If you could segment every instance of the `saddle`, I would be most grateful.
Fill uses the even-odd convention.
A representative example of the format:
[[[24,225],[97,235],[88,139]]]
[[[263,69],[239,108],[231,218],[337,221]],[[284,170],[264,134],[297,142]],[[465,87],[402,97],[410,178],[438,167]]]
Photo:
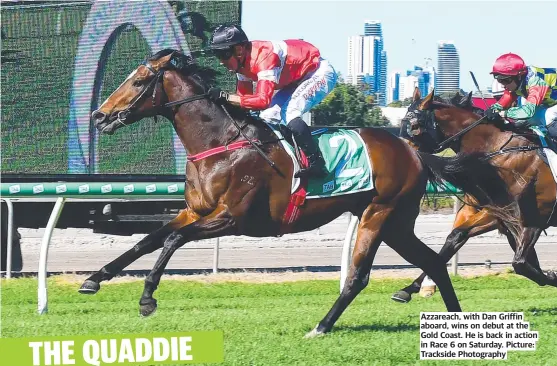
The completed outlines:
[[[296,150],[296,158],[300,166],[307,167],[307,162],[302,150],[299,147],[297,141],[295,141],[294,136],[292,132],[286,125],[279,123],[273,123],[273,126],[278,129],[281,134],[284,138],[284,140]],[[308,126],[312,136],[315,136],[324,133],[324,132],[335,131],[342,129],[351,129],[350,127],[346,127],[316,126]],[[264,124],[270,123],[257,115],[252,116]]]

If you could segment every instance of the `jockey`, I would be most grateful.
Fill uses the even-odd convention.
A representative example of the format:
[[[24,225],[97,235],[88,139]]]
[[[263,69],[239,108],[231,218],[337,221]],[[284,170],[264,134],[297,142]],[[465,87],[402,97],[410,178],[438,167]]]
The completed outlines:
[[[236,73],[238,80],[236,94],[230,94],[218,88],[210,88],[209,95],[216,102],[225,100],[232,104],[246,109],[262,111],[260,115],[273,115],[291,130],[298,143],[308,158],[309,168],[298,171],[294,176],[299,177],[306,174],[322,177],[326,175],[324,160],[318,146],[314,141],[308,126],[301,117],[324,99],[333,89],[337,81],[337,74],[328,61],[322,58],[318,49],[310,43],[300,40],[268,41],[249,41],[243,30],[237,25],[226,26],[222,25],[214,29],[209,47],[225,67]],[[255,92],[253,86],[256,81]],[[275,90],[279,91],[273,96]]]
[[[521,57],[512,53],[501,55],[494,63],[492,73],[496,80],[504,86],[505,90],[500,100],[486,111],[487,119],[495,120],[501,117],[517,120],[515,125],[520,126],[537,127],[545,134],[549,127],[557,127],[557,74],[555,68],[541,68],[533,66],[527,66]],[[517,100],[519,96],[524,98],[524,103],[520,106],[509,108]]]

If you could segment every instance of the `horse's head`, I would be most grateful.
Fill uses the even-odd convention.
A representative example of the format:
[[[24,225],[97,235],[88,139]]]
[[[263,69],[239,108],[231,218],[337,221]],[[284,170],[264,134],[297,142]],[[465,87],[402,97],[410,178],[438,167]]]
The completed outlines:
[[[463,96],[458,93],[454,96],[448,102],[439,97],[435,97],[433,91],[422,99],[420,91],[416,87],[413,97],[413,102],[408,108],[407,112],[401,123],[401,132],[402,136],[418,146],[420,151],[431,153],[438,152],[440,148],[445,148],[449,147],[439,145],[448,138],[456,134],[463,129],[470,123],[478,119],[478,111],[471,102],[471,93],[467,96]]]
[[[434,151],[443,139],[440,133],[434,117],[434,112],[430,109],[433,98],[433,92],[431,93],[422,100],[419,88],[415,88],[413,96],[413,100],[401,122],[401,136],[408,140],[422,151],[430,153]]]
[[[112,134],[118,129],[131,124],[144,118],[159,115],[165,115],[164,104],[168,97],[163,86],[170,80],[176,77],[175,73],[166,71],[177,71],[182,75],[187,75],[195,72],[196,65],[192,58],[175,50],[165,49],[157,53],[138,66],[110,96],[104,101],[98,109],[93,112],[91,116],[96,127],[101,133]],[[192,87],[185,90],[186,94],[195,94],[196,90]]]

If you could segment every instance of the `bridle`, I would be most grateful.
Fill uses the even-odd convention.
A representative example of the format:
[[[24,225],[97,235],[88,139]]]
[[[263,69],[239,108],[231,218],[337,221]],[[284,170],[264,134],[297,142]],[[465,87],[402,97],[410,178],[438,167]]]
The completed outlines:
[[[206,98],[209,94],[205,93],[197,95],[176,101],[165,103],[157,106],[156,101],[157,86],[167,69],[163,67],[156,72],[150,63],[144,63],[144,66],[156,76],[146,85],[143,88],[132,100],[126,109],[118,112],[116,121],[124,126],[129,125],[125,121],[139,102],[143,99],[144,95],[153,87],[152,98],[152,104],[154,108],[160,108],[162,109],[174,106],[179,105]],[[154,118],[157,122],[157,117],[155,114]]]

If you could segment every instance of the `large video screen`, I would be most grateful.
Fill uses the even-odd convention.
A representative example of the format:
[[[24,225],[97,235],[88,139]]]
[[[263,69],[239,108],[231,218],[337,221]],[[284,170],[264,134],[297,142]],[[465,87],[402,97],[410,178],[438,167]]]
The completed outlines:
[[[150,117],[121,130],[111,136],[99,135],[90,120],[90,113],[106,99],[145,58],[161,49],[172,48],[195,53],[205,47],[215,26],[222,23],[240,23],[241,5],[240,1],[173,1],[144,0],[136,2],[127,1],[23,2],[3,2],[1,10],[2,63],[1,68],[2,123],[1,128],[1,169],[3,174],[81,174],[90,175],[111,174],[184,175],[186,154],[169,121],[160,116],[157,123]],[[210,66],[221,72],[217,82],[220,87],[230,90],[235,89],[236,77],[222,67],[214,57],[197,55],[196,60],[204,66]]]

